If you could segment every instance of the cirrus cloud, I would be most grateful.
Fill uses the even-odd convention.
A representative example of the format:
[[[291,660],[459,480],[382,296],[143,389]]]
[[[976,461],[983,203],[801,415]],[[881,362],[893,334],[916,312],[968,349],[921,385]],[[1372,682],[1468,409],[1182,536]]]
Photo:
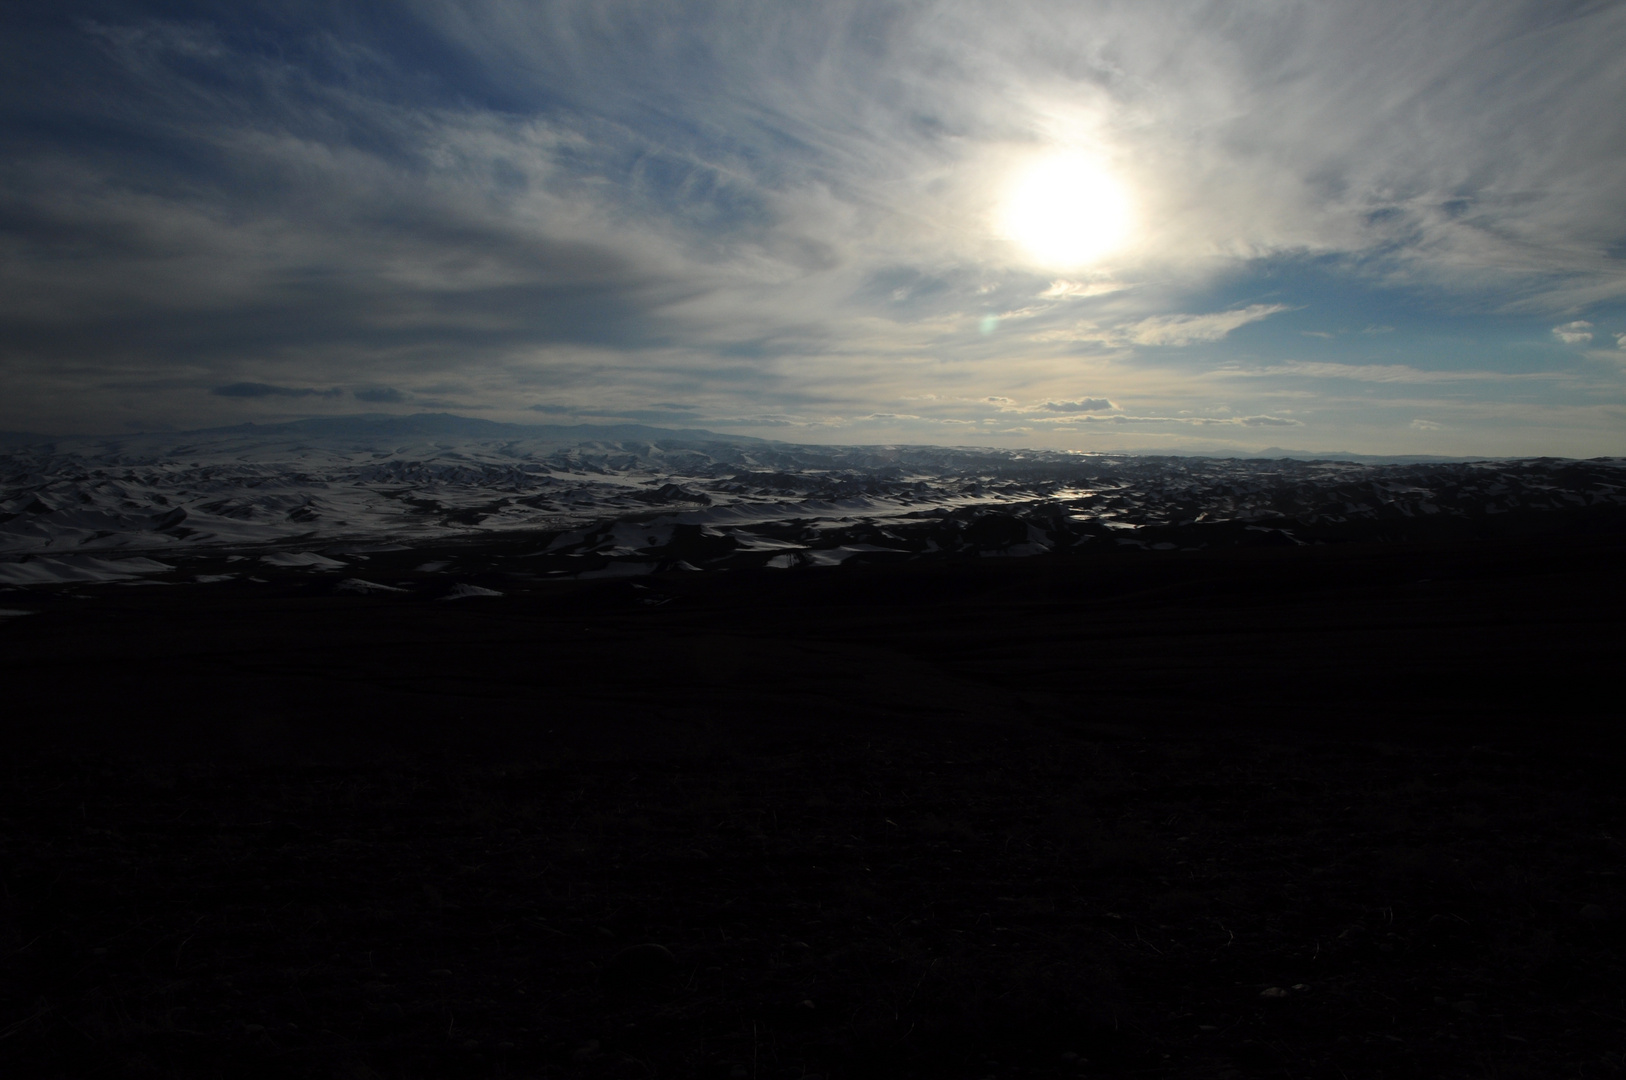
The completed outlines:
[[[1041,421],[1019,437],[1082,435],[1052,403],[1117,402],[1155,423],[1214,411],[1208,380],[1248,366],[1223,397],[1235,412],[1268,428],[1290,402],[1318,445],[1381,452],[1403,449],[1412,415],[1446,415],[1462,397],[1526,416],[1520,448],[1618,453],[1625,372],[1591,352],[1527,348],[1536,339],[1584,348],[1619,324],[1626,291],[1616,239],[1626,235],[1626,136],[1598,118],[1598,102],[1626,99],[1626,6],[1570,0],[1467,0],[1449,5],[1135,4],[1120,0],[1013,0],[997,9],[949,0],[870,4],[831,0],[750,8],[728,0],[692,0],[678,14],[653,0],[453,0],[382,7],[353,0],[211,5],[102,0],[93,5],[0,6],[0,135],[0,378],[0,426],[115,431],[139,417],[184,426],[355,405],[401,410],[442,402],[520,419],[534,403],[593,402],[598,414],[831,430],[865,420],[926,438],[993,405]],[[1122,248],[1085,266],[1033,259],[1000,226],[1022,176],[1054,155],[1091,155],[1134,195],[1134,225]],[[1514,446],[1512,424],[1453,422],[1468,453]],[[1376,403],[1388,382],[1410,384],[1405,410]]]
[[[1057,341],[1090,342],[1111,346],[1183,347],[1219,341],[1238,328],[1290,309],[1284,304],[1254,304],[1243,308],[1202,314],[1176,314],[1151,316],[1117,326],[1103,327],[1091,322],[1082,322],[1068,328],[1042,332],[1031,336],[1032,341]]]

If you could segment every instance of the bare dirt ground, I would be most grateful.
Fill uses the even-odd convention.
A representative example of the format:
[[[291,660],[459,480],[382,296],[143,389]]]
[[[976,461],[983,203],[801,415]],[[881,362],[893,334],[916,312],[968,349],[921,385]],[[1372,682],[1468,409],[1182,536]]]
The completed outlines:
[[[331,594],[294,575],[268,586],[105,588],[83,601],[29,593],[30,614],[0,624],[6,744],[0,777],[0,1053],[14,1076],[1055,1077],[1604,1077],[1626,1073],[1626,897],[1619,727],[1626,551],[1617,537],[1024,560],[563,584],[519,596],[450,602]]]

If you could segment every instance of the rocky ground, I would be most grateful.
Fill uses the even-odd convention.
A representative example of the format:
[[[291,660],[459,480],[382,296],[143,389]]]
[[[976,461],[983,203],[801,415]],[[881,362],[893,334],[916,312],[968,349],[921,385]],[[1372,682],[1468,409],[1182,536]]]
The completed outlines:
[[[547,582],[502,597],[340,593],[296,567],[203,587],[31,590],[0,598],[23,615],[0,621],[7,747],[0,811],[0,1056],[29,1076],[1178,1077],[1603,1077],[1626,1073],[1626,904],[1618,722],[1624,576],[1620,538],[1608,533],[1447,542],[1065,555]]]

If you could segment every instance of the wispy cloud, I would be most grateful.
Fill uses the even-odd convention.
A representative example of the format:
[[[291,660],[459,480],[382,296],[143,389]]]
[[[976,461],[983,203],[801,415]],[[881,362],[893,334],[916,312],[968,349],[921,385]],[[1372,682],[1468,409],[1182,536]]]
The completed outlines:
[[[1464,370],[1431,371],[1404,365],[1359,364],[1307,361],[1289,361],[1256,368],[1227,368],[1214,372],[1217,376],[1256,378],[1299,377],[1350,380],[1373,383],[1403,383],[1418,384],[1499,381],[1562,381],[1571,377],[1565,372],[1507,372]]]
[[[1582,345],[1590,343],[1594,336],[1591,330],[1593,324],[1584,320],[1575,320],[1552,328],[1552,334],[1565,344],[1572,345]]]
[[[1290,309],[1284,304],[1255,304],[1243,308],[1204,314],[1177,314],[1152,316],[1119,326],[1103,327],[1091,322],[1081,322],[1072,327],[1034,334],[1034,341],[1067,341],[1090,342],[1116,346],[1134,345],[1145,346],[1181,347],[1218,341],[1240,327]]]
[[[1187,346],[1195,343],[1217,341],[1244,325],[1262,320],[1289,308],[1280,304],[1256,304],[1239,309],[1202,315],[1179,315],[1155,316],[1126,327],[1126,339],[1133,344],[1159,346]]]
[[[1078,299],[1112,294],[1127,289],[1128,285],[1112,281],[1097,281],[1081,282],[1062,279],[1056,279],[1036,296],[1043,299]]]
[[[1019,0],[994,8],[945,2],[876,5],[824,0],[750,11],[724,0],[693,0],[680,16],[644,0],[374,5],[147,7],[137,0],[81,14],[0,14],[0,59],[14,75],[0,91],[0,339],[0,425],[120,428],[134,411],[182,424],[301,408],[463,406],[519,416],[550,403],[754,426],[847,424],[936,393],[941,403],[897,410],[889,424],[963,424],[977,398],[1002,397],[1026,417],[1069,418],[1037,402],[1120,401],[1148,421],[1188,424],[1197,384],[1245,352],[1254,397],[1232,403],[1267,427],[1283,384],[1311,376],[1369,382],[1533,384],[1563,373],[1551,350],[1494,363],[1438,347],[1463,336],[1459,312],[1523,312],[1516,337],[1584,346],[1613,326],[1626,289],[1612,241],[1626,234],[1626,139],[1598,117],[1598,103],[1626,99],[1626,6],[1530,0],[1471,0],[1457,5],[1183,6]],[[1131,195],[1133,228],[1123,247],[1087,266],[1045,265],[1001,230],[1002,210],[1024,169],[1059,151],[1097,155]],[[1307,308],[1322,326],[1367,327],[1315,343],[1338,364],[1304,364],[1300,321],[1272,315]],[[1350,412],[1325,439],[1404,437],[1407,416],[1360,422]],[[1603,450],[1614,428],[1578,411]],[[1598,401],[1621,391],[1596,373]]]

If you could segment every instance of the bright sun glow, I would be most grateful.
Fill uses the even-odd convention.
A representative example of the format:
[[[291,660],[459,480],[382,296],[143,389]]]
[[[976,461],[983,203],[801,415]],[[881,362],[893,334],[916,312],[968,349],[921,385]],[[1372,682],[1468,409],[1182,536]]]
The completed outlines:
[[[1123,245],[1130,231],[1132,214],[1128,197],[1122,186],[1093,159],[1079,154],[1060,154],[1038,161],[1019,177],[1009,194],[1004,213],[1004,232],[1036,261],[1048,267],[1065,268],[1090,264]]]

